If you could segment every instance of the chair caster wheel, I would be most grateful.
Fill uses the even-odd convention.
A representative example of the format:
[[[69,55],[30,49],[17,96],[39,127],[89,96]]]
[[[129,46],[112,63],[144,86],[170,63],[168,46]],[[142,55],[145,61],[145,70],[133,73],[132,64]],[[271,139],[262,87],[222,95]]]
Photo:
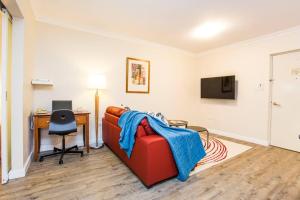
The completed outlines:
[[[41,162],[45,159],[42,157],[41,157],[39,158],[39,162]]]
[[[62,165],[63,164],[63,160],[59,160],[59,164]]]

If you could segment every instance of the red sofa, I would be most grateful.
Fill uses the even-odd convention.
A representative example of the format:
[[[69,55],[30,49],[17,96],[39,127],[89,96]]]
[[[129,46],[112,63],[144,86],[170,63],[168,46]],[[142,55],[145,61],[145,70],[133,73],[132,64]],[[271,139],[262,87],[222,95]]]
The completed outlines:
[[[170,178],[175,177],[178,173],[176,165],[171,151],[168,142],[162,137],[156,134],[152,128],[149,125],[145,118],[138,127],[135,140],[135,143],[130,159],[129,159],[124,151],[121,148],[120,150],[119,141],[121,129],[118,125],[119,118],[125,110],[121,108],[115,107],[108,107],[106,111],[102,120],[103,141],[132,171],[142,182],[147,188],[157,183]]]

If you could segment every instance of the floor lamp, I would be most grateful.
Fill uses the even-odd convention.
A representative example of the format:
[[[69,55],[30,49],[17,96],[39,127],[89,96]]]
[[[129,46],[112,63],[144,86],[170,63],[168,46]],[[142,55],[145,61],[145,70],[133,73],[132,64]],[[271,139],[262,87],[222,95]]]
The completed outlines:
[[[91,145],[91,148],[98,149],[103,147],[103,144],[99,144],[98,140],[99,136],[99,104],[100,100],[101,90],[106,89],[106,80],[105,76],[101,75],[96,75],[90,78],[90,86],[91,88],[96,90],[95,95],[95,131],[96,141],[95,145]]]

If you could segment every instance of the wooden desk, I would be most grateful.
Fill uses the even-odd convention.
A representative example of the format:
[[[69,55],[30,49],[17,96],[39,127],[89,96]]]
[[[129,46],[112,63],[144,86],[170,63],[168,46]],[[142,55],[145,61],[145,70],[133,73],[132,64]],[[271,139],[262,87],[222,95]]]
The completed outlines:
[[[34,160],[37,161],[39,156],[40,151],[40,147],[41,139],[40,129],[45,129],[49,128],[50,119],[51,113],[46,113],[48,114],[34,114]],[[77,126],[82,125],[83,125],[83,140],[88,154],[89,152],[89,112],[74,112],[76,121],[77,122]]]

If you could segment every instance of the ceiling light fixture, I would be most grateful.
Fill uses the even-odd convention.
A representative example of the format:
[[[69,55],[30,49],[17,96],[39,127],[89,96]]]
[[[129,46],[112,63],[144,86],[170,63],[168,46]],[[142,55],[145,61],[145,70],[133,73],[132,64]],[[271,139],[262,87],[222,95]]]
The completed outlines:
[[[208,39],[213,37],[219,34],[225,30],[228,26],[228,24],[224,22],[220,21],[213,21],[209,22],[206,22],[201,25],[193,30],[192,32],[192,36],[196,38],[204,39]]]

